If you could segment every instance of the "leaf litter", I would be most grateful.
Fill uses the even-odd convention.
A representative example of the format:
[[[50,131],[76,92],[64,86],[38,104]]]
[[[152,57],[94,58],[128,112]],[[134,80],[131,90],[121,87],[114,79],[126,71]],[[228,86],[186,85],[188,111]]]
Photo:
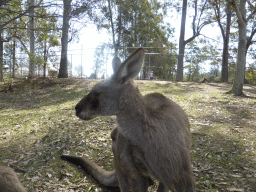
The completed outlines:
[[[0,156],[1,164],[8,165],[14,168],[27,190],[42,191],[102,191],[97,183],[80,168],[61,160],[59,155],[68,154],[88,157],[107,170],[113,170],[110,133],[115,126],[115,117],[100,117],[87,122],[79,120],[74,113],[74,106],[91,88],[95,82],[78,79],[46,79],[23,83],[19,81],[13,83],[12,92],[0,92],[0,106],[1,114],[0,119],[1,139],[0,146],[1,152]],[[224,93],[232,87],[228,84],[205,84],[186,82],[177,83],[162,81],[137,81],[140,90],[145,94],[152,92],[158,92],[162,93],[182,106],[189,116],[194,144],[191,153],[193,167],[197,185],[197,191],[228,191],[232,192],[239,191],[256,191],[256,98],[255,86],[244,86],[245,93],[251,97],[235,97]],[[150,191],[156,191],[156,186],[152,186]]]

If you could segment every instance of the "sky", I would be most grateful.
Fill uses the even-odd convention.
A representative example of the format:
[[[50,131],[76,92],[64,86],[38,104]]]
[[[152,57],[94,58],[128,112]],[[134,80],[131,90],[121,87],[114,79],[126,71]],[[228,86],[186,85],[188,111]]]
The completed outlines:
[[[92,25],[82,29],[79,33],[79,40],[78,42],[76,41],[69,44],[68,50],[68,58],[72,65],[73,74],[77,74],[75,72],[75,68],[79,67],[82,64],[84,76],[85,74],[88,78],[92,72],[93,74],[92,66],[93,68],[94,60],[94,53],[95,49],[100,43],[105,42],[109,42],[109,38],[110,36],[108,35],[106,30],[98,31],[96,27]],[[108,63],[108,74],[112,73],[111,67],[111,63]]]

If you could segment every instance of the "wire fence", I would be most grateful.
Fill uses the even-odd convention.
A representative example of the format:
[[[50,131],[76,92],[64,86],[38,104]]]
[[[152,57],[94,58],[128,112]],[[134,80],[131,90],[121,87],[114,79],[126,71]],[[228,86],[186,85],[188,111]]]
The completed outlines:
[[[146,50],[144,66],[139,77],[141,79],[147,79],[154,78],[168,80],[175,80],[178,57],[178,49],[176,48],[167,49],[162,47],[145,47]],[[104,52],[105,55],[108,55],[108,58],[102,66],[103,69],[99,76],[91,74],[94,72],[86,73],[86,70],[92,68],[95,64],[93,60],[93,54],[90,55],[91,59],[91,63],[88,63],[88,54],[84,53],[90,50],[94,50],[97,48],[83,48],[81,45],[81,48],[70,50],[68,50],[68,69],[69,77],[78,77],[83,78],[92,76],[98,78],[103,77],[107,77],[112,73],[107,69],[111,68],[111,64],[110,64],[114,54],[111,52]],[[201,48],[186,48],[184,56],[184,68],[185,75],[191,75],[193,72],[197,75],[215,70],[220,71],[221,64],[222,60],[221,49],[215,49],[220,53],[215,55],[207,54],[199,54],[194,51]],[[27,54],[23,52],[15,53],[15,58],[13,58],[13,53],[5,54],[4,59],[4,77],[24,77],[28,76],[29,59]],[[47,56],[48,58],[47,63],[46,76],[54,77],[57,76],[60,62],[60,50],[54,50],[52,55],[51,51]],[[39,59],[35,63],[35,71],[36,77],[41,77],[44,73],[44,63],[42,58],[43,52],[38,50],[36,53]],[[229,62],[230,68],[234,68],[236,59],[235,53],[236,49],[230,49]],[[256,64],[256,59],[251,56],[248,52],[246,67]],[[126,59],[131,51],[137,47],[126,47],[126,52],[122,53],[121,60]],[[16,65],[13,67],[13,62]]]

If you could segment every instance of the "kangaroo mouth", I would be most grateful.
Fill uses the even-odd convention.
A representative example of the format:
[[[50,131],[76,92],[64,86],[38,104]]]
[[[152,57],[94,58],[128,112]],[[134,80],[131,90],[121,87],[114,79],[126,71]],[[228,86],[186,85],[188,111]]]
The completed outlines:
[[[81,112],[76,112],[76,116],[78,117],[82,120],[83,120],[87,121],[92,119],[96,117],[86,115],[85,113]]]

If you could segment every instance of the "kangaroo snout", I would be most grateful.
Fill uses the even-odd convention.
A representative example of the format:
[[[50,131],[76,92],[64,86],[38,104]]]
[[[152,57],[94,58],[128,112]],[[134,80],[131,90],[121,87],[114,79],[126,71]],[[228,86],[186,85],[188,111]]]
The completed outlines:
[[[77,104],[75,107],[76,116],[79,116],[77,115],[81,112],[82,108]]]

